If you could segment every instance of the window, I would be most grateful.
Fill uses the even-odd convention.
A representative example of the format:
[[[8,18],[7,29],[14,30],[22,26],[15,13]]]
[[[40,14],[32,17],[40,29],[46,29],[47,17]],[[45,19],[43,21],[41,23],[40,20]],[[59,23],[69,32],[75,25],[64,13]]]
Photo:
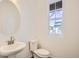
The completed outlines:
[[[63,22],[63,14],[62,5],[62,1],[60,1],[50,4],[49,19],[49,33],[62,34]]]

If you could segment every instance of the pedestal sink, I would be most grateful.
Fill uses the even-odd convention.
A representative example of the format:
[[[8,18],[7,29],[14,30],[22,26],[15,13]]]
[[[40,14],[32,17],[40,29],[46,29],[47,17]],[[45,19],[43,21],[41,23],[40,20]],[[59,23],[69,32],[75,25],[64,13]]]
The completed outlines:
[[[0,55],[6,57],[13,55],[15,55],[20,52],[25,48],[26,44],[23,42],[14,42],[14,44],[1,46],[0,49]]]

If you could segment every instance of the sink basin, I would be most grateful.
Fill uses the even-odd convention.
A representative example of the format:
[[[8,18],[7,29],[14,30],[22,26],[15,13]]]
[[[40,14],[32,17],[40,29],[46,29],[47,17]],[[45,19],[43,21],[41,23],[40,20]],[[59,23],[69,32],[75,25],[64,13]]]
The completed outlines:
[[[24,42],[14,42],[14,44],[1,46],[0,49],[0,55],[3,56],[7,56],[14,55],[18,53],[24,49],[26,45]]]

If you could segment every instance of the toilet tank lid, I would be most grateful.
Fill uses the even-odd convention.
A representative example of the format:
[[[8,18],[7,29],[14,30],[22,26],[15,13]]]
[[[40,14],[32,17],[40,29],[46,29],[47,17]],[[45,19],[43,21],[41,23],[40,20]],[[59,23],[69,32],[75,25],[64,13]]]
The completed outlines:
[[[37,40],[30,40],[30,42],[37,42]]]

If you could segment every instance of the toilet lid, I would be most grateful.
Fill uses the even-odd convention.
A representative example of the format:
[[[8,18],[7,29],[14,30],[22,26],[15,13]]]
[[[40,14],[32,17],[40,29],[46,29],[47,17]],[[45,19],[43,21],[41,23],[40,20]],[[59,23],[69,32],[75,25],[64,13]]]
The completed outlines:
[[[45,56],[50,54],[49,51],[48,51],[44,49],[37,49],[37,53],[40,55]]]

